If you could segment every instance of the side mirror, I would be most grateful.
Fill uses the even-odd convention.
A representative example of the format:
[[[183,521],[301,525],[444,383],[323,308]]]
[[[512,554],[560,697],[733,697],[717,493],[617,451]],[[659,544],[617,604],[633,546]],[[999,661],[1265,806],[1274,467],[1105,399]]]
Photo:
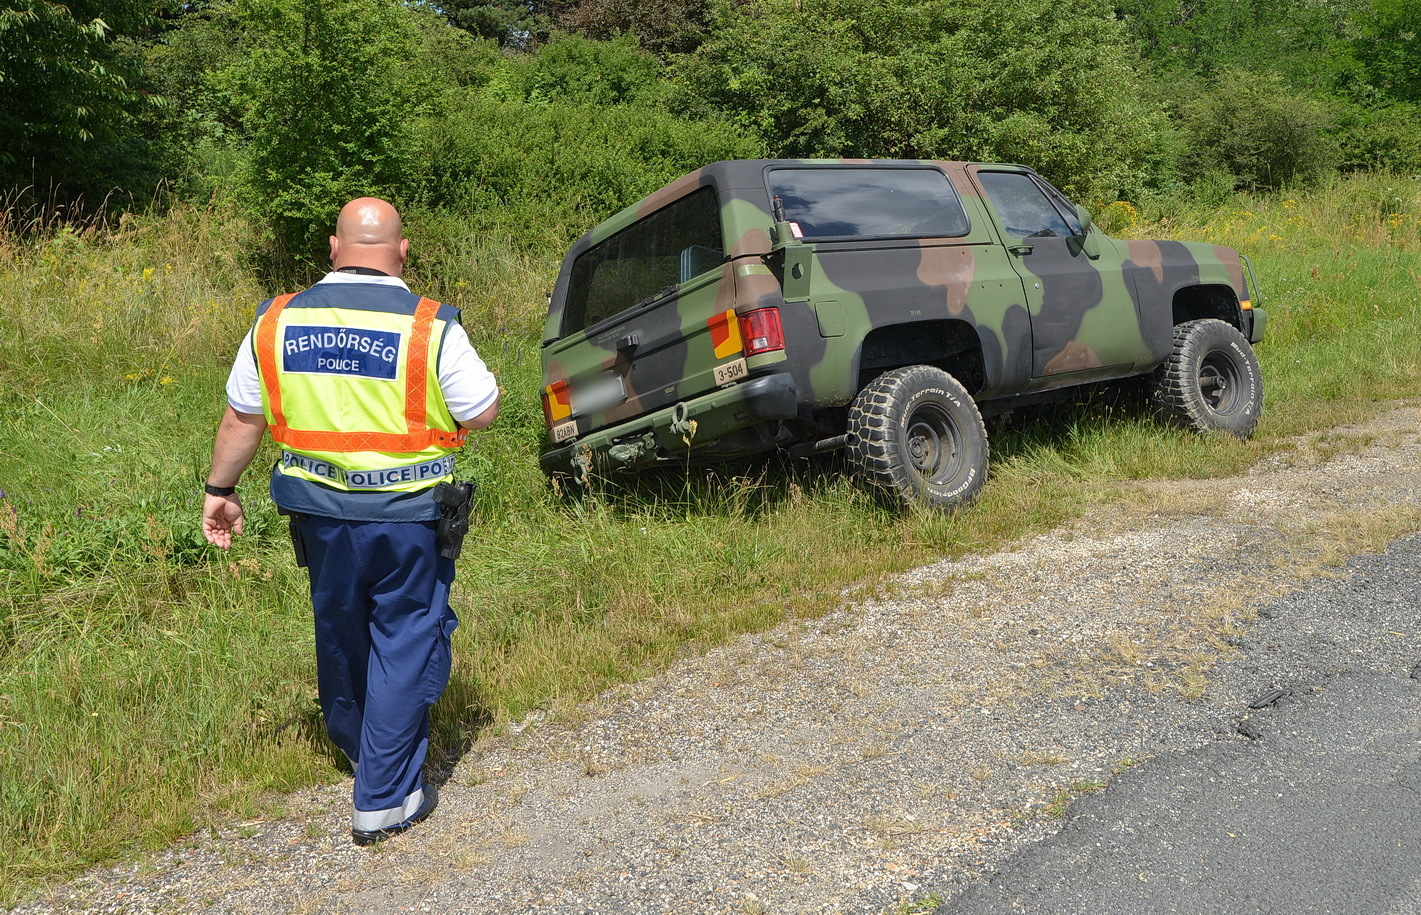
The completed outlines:
[[[1076,209],[1078,219],[1082,228],[1082,235],[1089,235],[1093,224],[1092,216],[1088,210],[1081,206],[1077,206]]]
[[[1081,248],[1088,258],[1094,260],[1099,258],[1101,254],[1100,243],[1098,236],[1092,233],[1093,221],[1090,213],[1085,207],[1077,206],[1076,210],[1082,233],[1081,242]]]

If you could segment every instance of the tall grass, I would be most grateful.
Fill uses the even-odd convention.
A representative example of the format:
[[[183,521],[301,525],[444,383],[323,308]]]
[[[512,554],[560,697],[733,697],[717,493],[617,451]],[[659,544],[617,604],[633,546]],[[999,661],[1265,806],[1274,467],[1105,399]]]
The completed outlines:
[[[32,240],[0,235],[0,812],[9,839],[0,849],[0,903],[99,860],[162,844],[213,821],[279,810],[281,791],[341,773],[318,720],[306,588],[264,490],[265,450],[241,486],[250,524],[229,555],[205,546],[198,531],[199,494],[231,356],[259,299],[274,293],[243,257],[255,245],[252,229],[217,212],[183,209],[101,227],[53,229]],[[1120,234],[1201,240],[1236,246],[1253,256],[1271,319],[1260,353],[1268,392],[1264,420],[1254,441],[1195,437],[1158,426],[1136,410],[1063,409],[1035,424],[993,427],[993,473],[979,502],[952,516],[888,514],[846,481],[837,462],[777,462],[660,475],[633,488],[604,481],[583,500],[564,500],[548,488],[536,466],[542,434],[537,337],[558,254],[528,255],[486,239],[463,237],[452,222],[417,225],[410,285],[464,308],[466,325],[506,391],[502,417],[459,458],[462,473],[479,479],[478,528],[466,546],[453,599],[461,617],[451,689],[435,710],[437,765],[450,766],[484,730],[536,708],[553,708],[662,667],[684,650],[837,606],[839,590],[933,558],[996,545],[1117,499],[1120,480],[1236,472],[1298,432],[1366,416],[1380,399],[1417,395],[1421,352],[1409,342],[1418,323],[1418,196],[1416,183],[1376,176],[1347,179],[1297,198],[1239,199],[1210,210],[1171,200],[1102,211]]]

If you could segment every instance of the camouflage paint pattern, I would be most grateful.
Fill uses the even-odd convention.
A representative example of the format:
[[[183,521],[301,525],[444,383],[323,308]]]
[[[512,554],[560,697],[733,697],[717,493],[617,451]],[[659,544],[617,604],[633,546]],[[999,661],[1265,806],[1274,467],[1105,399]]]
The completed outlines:
[[[579,459],[604,471],[683,458],[688,447],[704,457],[735,455],[841,434],[844,410],[866,383],[884,371],[915,363],[936,364],[958,377],[986,413],[1009,408],[1013,397],[1152,371],[1170,353],[1174,324],[1211,316],[1232,324],[1254,343],[1262,332],[1263,314],[1252,306],[1240,256],[1229,248],[1167,241],[1117,241],[1092,228],[1075,237],[1013,237],[979,175],[985,171],[1027,177],[1048,197],[1056,191],[1022,166],[887,160],[748,160],[715,163],[679,179],[591,230],[571,247],[557,281],[542,339],[545,394],[561,384],[566,405],[548,408],[551,446],[542,463],[547,472],[573,472]],[[851,167],[863,169],[936,169],[946,176],[968,217],[966,234],[949,237],[884,236],[801,240],[776,223],[769,189],[774,169]],[[719,264],[652,293],[631,307],[587,327],[565,326],[574,266],[587,251],[636,227],[703,188],[713,188],[720,216]],[[744,374],[725,380],[738,355],[717,356],[710,324],[728,311],[740,316],[761,308],[778,309],[785,349],[745,358]]]

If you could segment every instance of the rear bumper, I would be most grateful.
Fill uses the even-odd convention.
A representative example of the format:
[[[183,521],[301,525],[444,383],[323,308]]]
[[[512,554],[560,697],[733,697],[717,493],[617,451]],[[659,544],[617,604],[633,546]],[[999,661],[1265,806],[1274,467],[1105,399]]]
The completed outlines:
[[[797,390],[792,375],[780,372],[753,378],[604,429],[593,431],[542,455],[539,463],[546,474],[569,474],[579,477],[577,461],[586,457],[600,473],[638,469],[685,457],[687,450],[765,420],[782,420],[794,417],[797,411]]]

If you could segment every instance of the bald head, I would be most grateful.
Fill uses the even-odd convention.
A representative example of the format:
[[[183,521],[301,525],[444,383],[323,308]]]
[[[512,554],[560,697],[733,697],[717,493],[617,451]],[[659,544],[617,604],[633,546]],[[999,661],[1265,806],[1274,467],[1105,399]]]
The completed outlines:
[[[330,238],[332,266],[336,269],[354,266],[372,268],[394,276],[401,274],[407,256],[408,242],[402,235],[402,224],[399,214],[390,203],[376,198],[366,197],[353,200],[344,206],[337,217],[335,232]]]

